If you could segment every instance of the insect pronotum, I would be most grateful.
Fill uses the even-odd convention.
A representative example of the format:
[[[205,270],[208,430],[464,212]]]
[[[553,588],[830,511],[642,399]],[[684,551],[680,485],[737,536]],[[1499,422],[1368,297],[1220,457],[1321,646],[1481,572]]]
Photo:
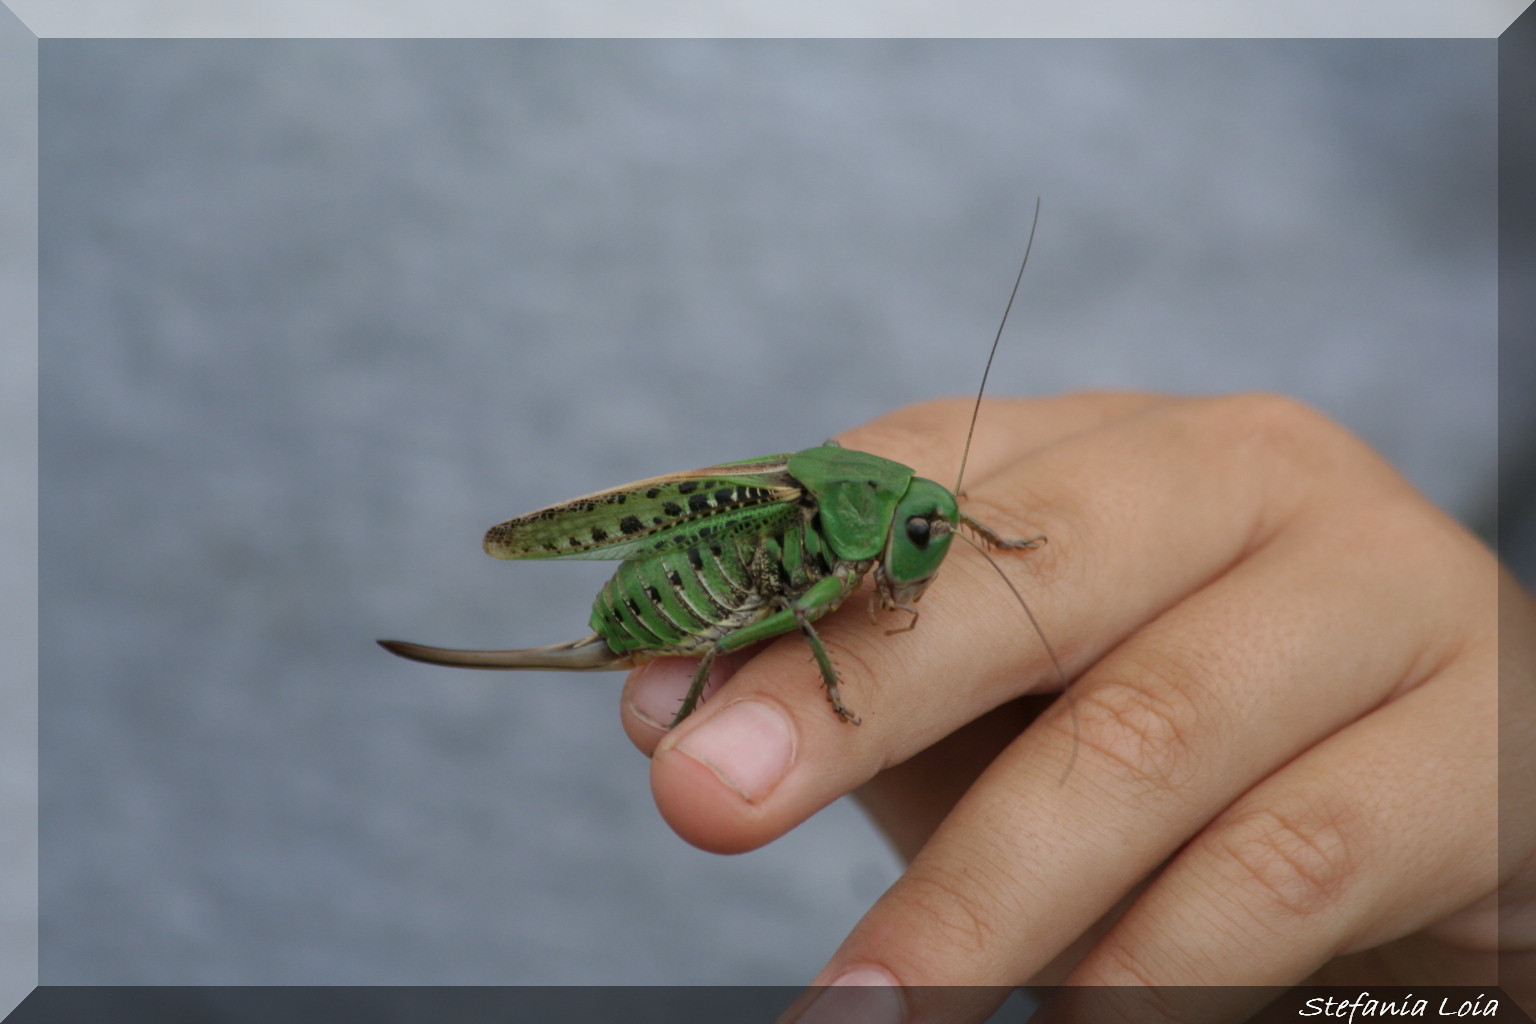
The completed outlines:
[[[599,593],[590,616],[591,635],[569,643],[521,650],[456,650],[392,640],[377,641],[396,656],[434,664],[468,668],[589,670],[628,669],[660,656],[699,658],[698,669],[671,725],[675,727],[696,708],[717,656],[796,629],[804,635],[818,665],[828,701],[841,720],[858,725],[859,719],[842,700],[836,672],[813,623],[842,604],[873,569],[875,605],[912,616],[899,633],[916,627],[918,602],[963,526],[994,548],[1025,551],[1045,542],[1044,536],[1010,540],[962,512],[957,501],[986,380],[1029,257],[1039,213],[1038,199],[1026,251],[988,357],[953,492],[897,462],[828,442],[818,447],[653,478],[563,502],[504,522],[487,531],[485,552],[501,559],[613,559],[622,563]],[[1059,679],[1066,679],[1022,596],[1003,576],[1045,644]]]

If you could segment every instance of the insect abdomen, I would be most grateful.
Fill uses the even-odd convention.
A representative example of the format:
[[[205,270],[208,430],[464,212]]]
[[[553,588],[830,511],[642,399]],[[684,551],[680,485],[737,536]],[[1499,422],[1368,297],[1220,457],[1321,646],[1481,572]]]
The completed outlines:
[[[793,597],[833,571],[833,558],[816,532],[802,520],[775,536],[739,537],[623,563],[604,586],[594,604],[590,625],[618,654],[646,653],[697,656],[722,636],[771,614],[779,597]]]

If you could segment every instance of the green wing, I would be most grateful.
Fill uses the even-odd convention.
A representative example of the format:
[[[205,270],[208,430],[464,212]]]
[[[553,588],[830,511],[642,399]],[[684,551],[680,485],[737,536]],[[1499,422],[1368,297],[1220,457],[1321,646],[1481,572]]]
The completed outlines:
[[[686,548],[744,534],[771,532],[803,514],[797,504],[805,491],[788,472],[788,453],[648,479],[567,501],[496,525],[485,535],[484,550],[500,559],[561,559],[628,560],[670,550]]]

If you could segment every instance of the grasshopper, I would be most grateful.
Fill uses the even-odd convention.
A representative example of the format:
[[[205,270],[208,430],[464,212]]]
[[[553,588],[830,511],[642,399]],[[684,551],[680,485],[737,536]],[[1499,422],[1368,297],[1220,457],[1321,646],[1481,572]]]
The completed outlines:
[[[683,721],[697,706],[717,656],[798,629],[810,646],[833,710],[843,722],[860,723],[841,698],[837,673],[812,623],[841,605],[873,569],[875,606],[912,615],[900,633],[916,627],[916,604],[938,570],[961,526],[973,530],[988,545],[1009,550],[1034,549],[1045,537],[1010,540],[959,510],[957,499],[986,379],[1028,259],[1036,227],[1032,224],[1029,241],[984,372],[954,491],[897,462],[828,442],[822,446],[643,480],[560,503],[492,526],[483,539],[486,553],[500,559],[610,559],[622,563],[601,590],[590,614],[591,635],[570,643],[528,649],[489,651],[445,649],[392,640],[377,641],[397,656],[438,665],[492,669],[626,670],[661,656],[698,658],[699,665],[671,727]]]

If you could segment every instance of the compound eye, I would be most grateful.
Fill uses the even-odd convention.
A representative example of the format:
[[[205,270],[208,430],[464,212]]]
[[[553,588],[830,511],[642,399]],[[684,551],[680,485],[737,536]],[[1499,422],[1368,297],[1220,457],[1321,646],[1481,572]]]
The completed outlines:
[[[928,545],[931,534],[931,525],[930,520],[922,516],[912,516],[906,522],[905,526],[907,537],[917,548],[922,549]]]

